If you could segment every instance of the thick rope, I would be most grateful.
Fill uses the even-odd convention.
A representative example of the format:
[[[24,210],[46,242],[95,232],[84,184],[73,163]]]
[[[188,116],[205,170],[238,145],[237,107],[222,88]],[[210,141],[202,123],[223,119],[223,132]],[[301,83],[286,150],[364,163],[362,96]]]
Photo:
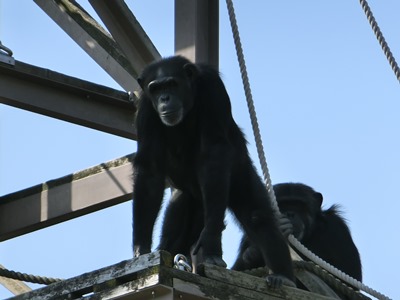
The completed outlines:
[[[336,291],[346,296],[350,299],[359,300],[369,300],[370,298],[362,294],[357,290],[346,284],[333,275],[314,263],[310,261],[294,261],[293,266],[295,270],[305,270],[311,272],[315,274]],[[243,271],[246,274],[258,277],[264,277],[268,275],[270,271],[267,267],[262,267]]]
[[[256,147],[262,170],[266,186],[275,214],[279,216],[280,214],[272,184],[265,156],[256,114],[249,81],[246,67],[241,43],[235,14],[232,1],[230,0],[226,0],[228,8],[229,16],[230,21],[239,63],[247,104],[251,117],[251,123],[256,143]]]
[[[291,234],[288,239],[292,246],[293,246],[301,253],[313,262],[330,273],[334,275],[343,281],[354,287],[359,289],[379,299],[386,300],[390,300],[390,298],[369,287],[340,270],[325,261],[316,255],[307,248],[302,244]]]
[[[343,294],[353,300],[370,300],[370,298],[364,295],[359,291],[354,289],[325,270],[318,265],[314,264],[313,262],[303,261],[295,261],[294,264],[294,268],[300,270],[305,270],[313,273],[324,280],[328,284],[342,294]]]
[[[249,111],[258,154],[263,173],[271,203],[276,215],[280,216],[279,208],[276,199],[266,161],[262,143],[261,136],[258,124],[249,82],[241,43],[237,23],[232,0],[226,0],[234,40],[243,83],[248,107]],[[389,300],[389,298],[372,289],[334,267],[317,256],[300,243],[292,234],[287,238],[291,244],[305,256],[329,272],[345,282],[370,294],[379,299]]]
[[[21,281],[47,285],[57,282],[62,281],[62,279],[45,277],[32,275],[30,274],[22,273],[9,270],[0,268],[0,276],[4,277]]]
[[[363,9],[372,28],[374,33],[376,36],[380,45],[381,45],[383,51],[388,60],[391,67],[394,72],[397,79],[400,83],[400,70],[396,61],[383,35],[380,29],[366,0],[361,0],[359,1]]]

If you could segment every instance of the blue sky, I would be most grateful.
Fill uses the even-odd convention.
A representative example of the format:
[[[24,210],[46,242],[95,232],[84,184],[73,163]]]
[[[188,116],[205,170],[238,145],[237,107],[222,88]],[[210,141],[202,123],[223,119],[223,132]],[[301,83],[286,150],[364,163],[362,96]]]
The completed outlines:
[[[400,152],[400,87],[370,27],[358,1],[315,1],[303,2],[283,1],[235,1],[235,7],[266,156],[273,183],[292,181],[308,184],[323,194],[326,208],[335,203],[341,204],[362,258],[364,283],[394,299],[400,299],[400,291],[394,284],[400,265],[398,255],[400,240],[397,221],[399,208]],[[6,106],[0,104],[0,196],[135,152],[136,142]],[[13,270],[53,277],[68,278],[131,258],[131,201],[99,212],[0,243],[0,263]],[[118,89],[122,89],[99,67],[32,1],[0,0],[0,41],[13,50],[15,59]],[[225,4],[221,0],[220,19],[220,70],[232,102],[234,117],[247,136],[250,154],[258,167],[258,162]],[[163,57],[173,55],[173,1],[150,0],[146,1],[126,0],[128,4]],[[394,55],[400,60],[400,2],[395,0],[369,2],[376,18]],[[224,259],[231,265],[235,257],[240,235],[230,219],[224,238]],[[0,299],[12,296],[7,290],[0,286]],[[79,1],[87,10],[92,11],[87,1]]]

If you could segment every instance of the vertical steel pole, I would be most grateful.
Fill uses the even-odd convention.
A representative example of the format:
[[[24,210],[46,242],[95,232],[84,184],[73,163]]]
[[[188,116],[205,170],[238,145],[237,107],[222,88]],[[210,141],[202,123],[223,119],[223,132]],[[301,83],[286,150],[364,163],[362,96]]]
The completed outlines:
[[[186,57],[194,62],[207,63],[212,65],[218,69],[219,63],[219,1],[215,0],[175,0],[175,53]]]

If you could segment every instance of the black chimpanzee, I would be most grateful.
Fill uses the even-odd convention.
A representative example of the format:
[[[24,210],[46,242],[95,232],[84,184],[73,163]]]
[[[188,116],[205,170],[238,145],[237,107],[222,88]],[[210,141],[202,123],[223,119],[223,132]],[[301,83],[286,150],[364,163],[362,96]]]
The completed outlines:
[[[298,183],[282,183],[274,186],[276,197],[282,216],[280,221],[282,230],[285,236],[291,233],[309,249],[317,255],[326,261],[347,274],[360,281],[362,280],[362,268],[359,253],[353,241],[348,227],[336,204],[326,210],[321,209],[323,198],[322,194],[318,192],[306,185]],[[241,244],[238,257],[232,268],[236,270],[245,270],[259,267],[264,265],[262,256],[256,245],[244,237]]]
[[[166,181],[174,188],[165,215],[159,249],[175,253],[191,254],[201,253],[205,262],[226,267],[222,257],[221,235],[225,226],[224,219],[226,208],[231,209],[247,234],[260,250],[264,259],[275,274],[267,279],[272,285],[281,283],[284,277],[294,282],[293,269],[287,244],[275,220],[266,189],[255,169],[249,156],[244,136],[232,117],[230,100],[223,83],[217,71],[206,65],[192,63],[183,57],[177,56],[156,61],[145,68],[138,80],[143,92],[139,102],[137,121],[138,147],[134,162],[134,246],[135,256],[150,252],[153,227],[161,205]]]

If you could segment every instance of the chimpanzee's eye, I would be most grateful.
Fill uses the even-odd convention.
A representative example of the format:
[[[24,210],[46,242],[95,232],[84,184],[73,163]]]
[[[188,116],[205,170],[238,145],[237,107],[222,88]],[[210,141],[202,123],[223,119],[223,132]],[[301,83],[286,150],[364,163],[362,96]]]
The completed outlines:
[[[148,84],[148,88],[149,92],[153,93],[153,92],[157,91],[158,87],[159,89],[159,85],[156,81],[152,81]]]
[[[166,88],[170,88],[178,86],[178,82],[173,78],[169,78],[165,80],[165,84],[164,82]]]

